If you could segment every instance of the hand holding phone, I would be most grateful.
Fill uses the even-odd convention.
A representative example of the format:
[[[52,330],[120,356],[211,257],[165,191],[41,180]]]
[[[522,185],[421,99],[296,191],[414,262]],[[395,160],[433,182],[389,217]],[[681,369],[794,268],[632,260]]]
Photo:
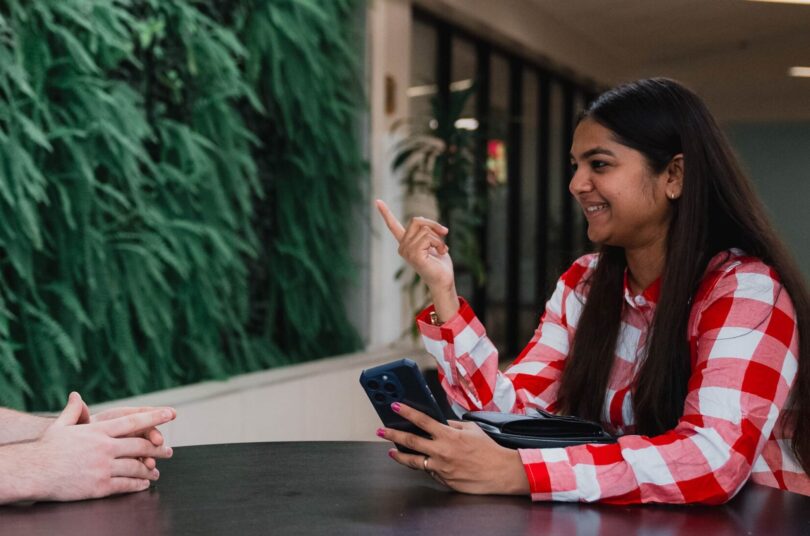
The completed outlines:
[[[443,424],[448,424],[418,367],[415,362],[409,359],[403,359],[361,371],[360,382],[381,420],[386,427],[404,431],[425,437],[431,437],[427,433],[403,418],[391,409],[391,404],[397,402],[407,405],[424,413]],[[396,445],[399,450],[403,452],[414,453],[414,451],[400,445]]]

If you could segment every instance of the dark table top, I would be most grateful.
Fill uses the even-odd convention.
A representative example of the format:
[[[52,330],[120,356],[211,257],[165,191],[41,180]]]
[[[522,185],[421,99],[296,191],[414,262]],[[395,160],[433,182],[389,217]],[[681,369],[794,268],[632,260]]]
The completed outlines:
[[[303,442],[217,445],[176,448],[173,459],[160,462],[161,478],[149,491],[99,500],[0,507],[0,534],[50,535],[205,534],[477,534],[498,535],[521,534],[644,534],[667,535],[810,534],[810,498],[750,483],[726,506],[644,506],[622,507],[604,505],[533,503],[526,497],[473,496],[447,491],[423,473],[399,466],[386,456],[387,444],[376,442]]]

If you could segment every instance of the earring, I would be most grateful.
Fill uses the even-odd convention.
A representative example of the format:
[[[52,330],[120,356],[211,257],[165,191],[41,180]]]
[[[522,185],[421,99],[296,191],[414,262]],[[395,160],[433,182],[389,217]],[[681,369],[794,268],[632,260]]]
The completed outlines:
[[[671,200],[675,200],[675,194],[668,194],[669,199]]]

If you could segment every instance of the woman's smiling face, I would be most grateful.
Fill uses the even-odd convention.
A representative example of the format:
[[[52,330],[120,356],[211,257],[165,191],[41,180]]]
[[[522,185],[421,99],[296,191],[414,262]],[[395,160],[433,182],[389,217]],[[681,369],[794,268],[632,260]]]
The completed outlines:
[[[580,122],[575,131],[571,151],[571,162],[574,172],[568,188],[582,208],[588,223],[588,237],[592,242],[631,249],[640,248],[665,241],[672,211],[668,196],[677,198],[680,194],[680,182],[674,185],[670,179],[672,174],[672,164],[661,173],[654,173],[642,153],[618,142],[612,132],[594,120],[587,118]]]

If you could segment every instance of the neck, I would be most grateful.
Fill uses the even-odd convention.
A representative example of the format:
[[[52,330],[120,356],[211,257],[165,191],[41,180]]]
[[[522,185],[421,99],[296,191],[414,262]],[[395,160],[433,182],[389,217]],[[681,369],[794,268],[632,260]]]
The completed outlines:
[[[658,242],[644,247],[631,249],[625,249],[625,253],[629,275],[629,282],[633,294],[638,294],[648,287],[662,275],[665,263],[666,251],[663,242]]]

